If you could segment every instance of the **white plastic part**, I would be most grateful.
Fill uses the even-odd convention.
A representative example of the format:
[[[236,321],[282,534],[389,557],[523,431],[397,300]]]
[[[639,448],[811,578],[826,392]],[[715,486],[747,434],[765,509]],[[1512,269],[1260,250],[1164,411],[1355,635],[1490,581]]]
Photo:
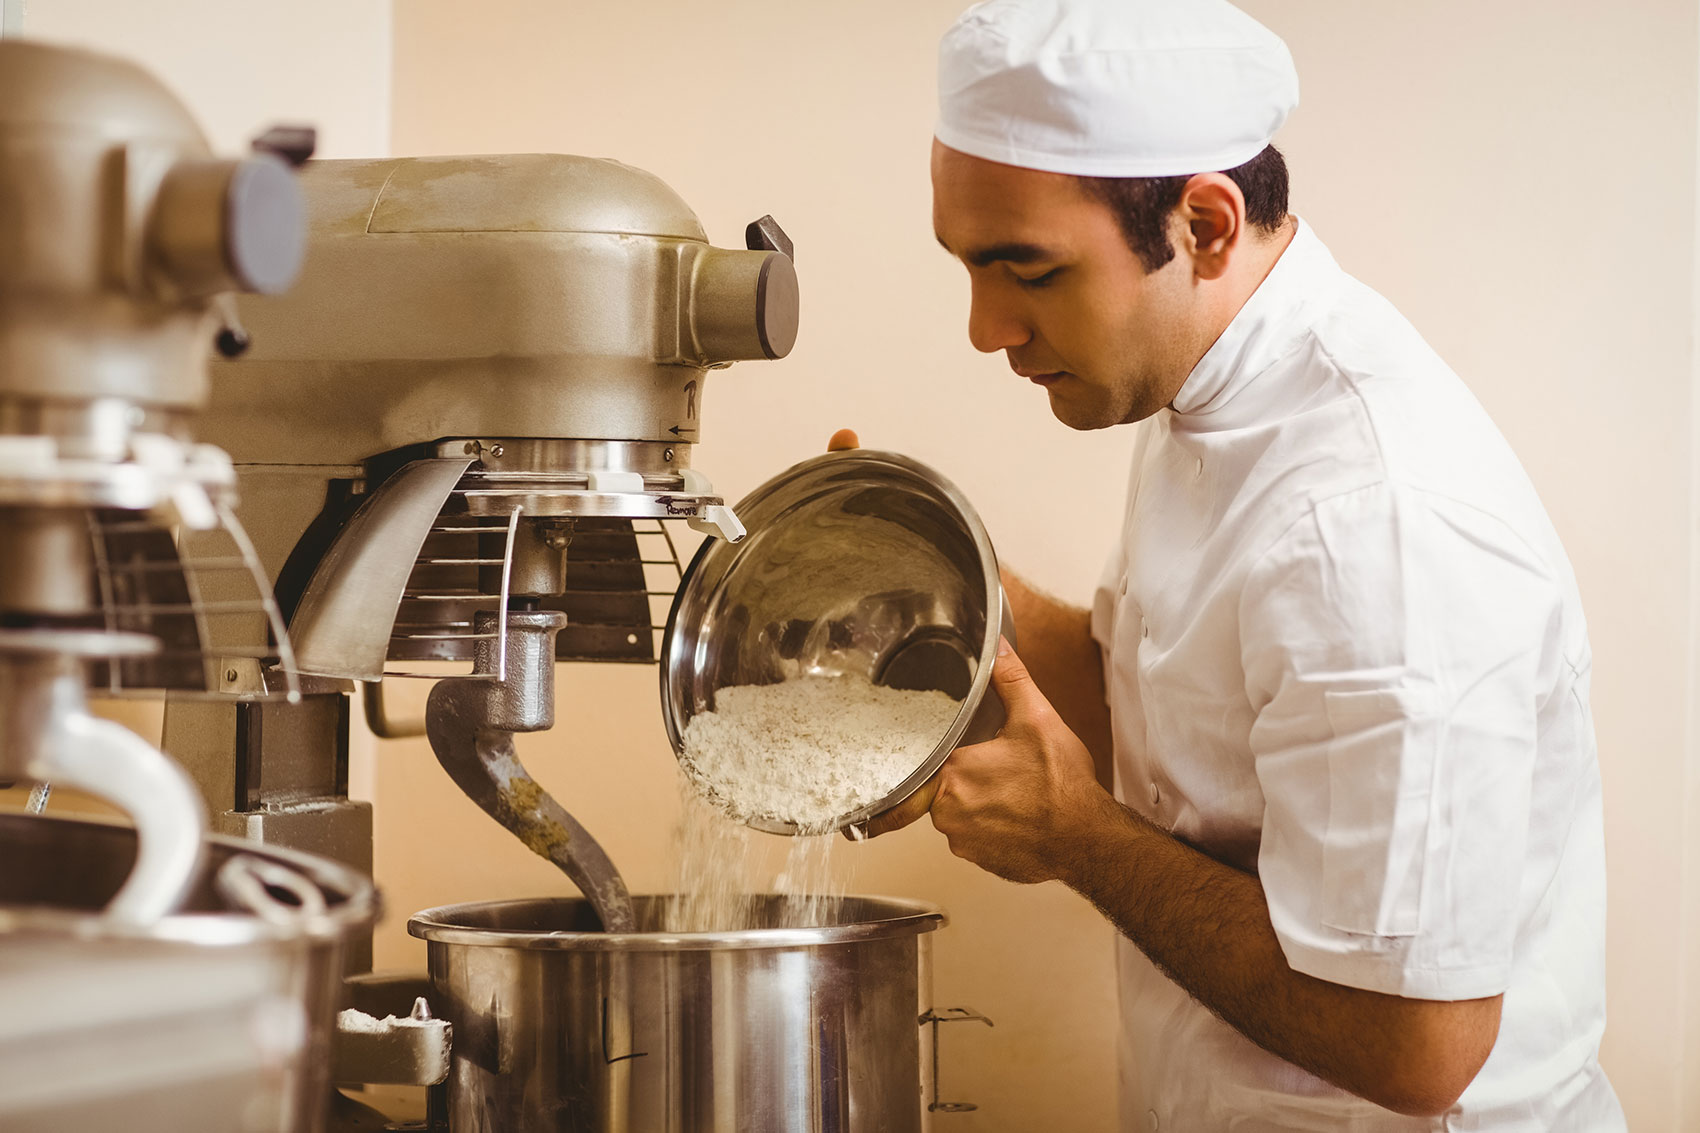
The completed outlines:
[[[588,487],[591,492],[625,493],[639,493],[645,490],[644,478],[640,472],[603,470],[588,472]]]
[[[226,486],[234,486],[236,479],[233,462],[227,453],[217,446],[209,444],[194,444],[189,451],[188,464],[198,481]]]
[[[218,523],[217,510],[203,487],[196,482],[185,480],[176,485],[172,491],[170,501],[177,521],[192,530],[202,531],[214,528]]]
[[[130,924],[149,924],[175,910],[198,876],[206,811],[197,787],[175,763],[130,730],[77,709],[59,713],[43,742],[43,750],[27,770],[34,779],[80,788],[118,805],[135,822],[138,853],[129,877],[105,909],[105,917]]]
[[[692,517],[687,522],[692,529],[734,543],[742,539],[746,532],[744,526],[730,507],[725,505],[709,505],[700,517]]]
[[[703,496],[710,496],[714,494],[713,485],[706,475],[695,469],[689,468],[680,469],[682,481],[682,490],[685,494]]]
[[[57,443],[53,437],[40,436],[0,435],[0,476],[15,478],[39,477],[50,470],[57,460]]]
[[[135,462],[156,473],[169,474],[179,472],[185,464],[187,455],[183,444],[171,437],[159,434],[138,433],[131,437],[130,444],[131,454]]]

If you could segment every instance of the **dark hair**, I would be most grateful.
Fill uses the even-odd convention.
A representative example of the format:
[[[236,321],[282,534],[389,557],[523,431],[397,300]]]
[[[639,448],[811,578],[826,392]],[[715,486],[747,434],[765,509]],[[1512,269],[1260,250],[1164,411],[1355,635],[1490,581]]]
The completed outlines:
[[[1188,175],[1144,178],[1080,177],[1087,192],[1113,210],[1127,243],[1149,271],[1155,271],[1170,262],[1175,253],[1167,231],[1169,216],[1179,203]],[[1248,161],[1224,172],[1240,189],[1245,199],[1248,224],[1267,233],[1277,231],[1287,218],[1289,187],[1288,169],[1281,154],[1272,144]]]

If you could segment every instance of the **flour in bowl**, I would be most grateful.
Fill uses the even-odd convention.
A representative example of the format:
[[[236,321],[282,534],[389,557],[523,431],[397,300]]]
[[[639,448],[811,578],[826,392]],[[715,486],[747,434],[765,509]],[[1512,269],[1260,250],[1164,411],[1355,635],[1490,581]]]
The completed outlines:
[[[739,820],[766,818],[789,822],[806,830],[828,830],[840,816],[880,800],[920,766],[943,738],[962,706],[943,692],[888,689],[857,675],[806,676],[771,685],[726,687],[716,691],[714,711],[696,714],[685,728],[683,765],[697,786]]]

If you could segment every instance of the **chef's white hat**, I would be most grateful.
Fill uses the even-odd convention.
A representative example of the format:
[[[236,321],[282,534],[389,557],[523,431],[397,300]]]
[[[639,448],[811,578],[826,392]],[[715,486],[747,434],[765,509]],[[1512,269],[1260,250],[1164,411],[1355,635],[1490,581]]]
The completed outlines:
[[[1298,101],[1298,81],[1292,60],[1282,39],[1224,0],[987,0],[967,10],[945,34],[940,47],[938,140],[952,149],[1003,164],[1083,176],[1150,177],[1227,170],[1248,161],[1266,147]]]

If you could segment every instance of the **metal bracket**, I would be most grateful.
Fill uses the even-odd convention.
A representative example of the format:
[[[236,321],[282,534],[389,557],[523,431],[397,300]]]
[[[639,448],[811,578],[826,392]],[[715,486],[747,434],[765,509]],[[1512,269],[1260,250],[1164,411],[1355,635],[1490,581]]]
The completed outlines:
[[[426,734],[426,722],[423,716],[392,719],[386,709],[383,688],[383,677],[376,680],[362,682],[362,702],[368,729],[378,738],[393,739],[419,736]]]
[[[990,1027],[995,1025],[988,1017],[971,1008],[953,1007],[936,1011],[930,1009],[919,1017],[919,1024],[933,1026],[932,1043],[932,1088],[931,1095],[935,1100],[928,1105],[928,1111],[953,1113],[975,1111],[979,1107],[973,1102],[938,1102],[939,1064],[939,1041],[938,1028],[940,1024],[961,1021],[980,1021]]]

